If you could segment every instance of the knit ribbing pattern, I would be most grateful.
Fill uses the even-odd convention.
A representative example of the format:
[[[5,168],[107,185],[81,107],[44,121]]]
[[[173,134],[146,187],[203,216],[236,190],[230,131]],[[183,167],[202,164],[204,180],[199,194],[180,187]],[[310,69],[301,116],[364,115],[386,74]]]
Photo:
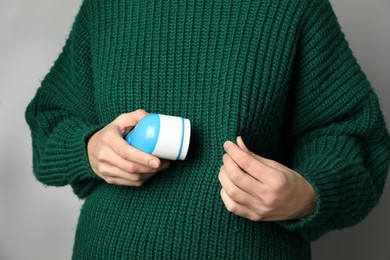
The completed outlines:
[[[241,1],[229,0],[206,1],[192,0],[120,0],[114,1],[84,0],[64,49],[28,107],[26,117],[32,131],[34,154],[34,172],[38,180],[48,185],[60,186],[70,184],[79,197],[86,198],[80,215],[74,249],[73,259],[310,259],[309,241],[316,239],[330,230],[350,226],[362,220],[378,202],[383,189],[389,162],[389,137],[375,94],[349,49],[329,3],[325,0],[302,1],[280,0]],[[156,113],[180,116],[191,119],[192,129],[190,151],[185,161],[172,162],[170,168],[156,175],[142,187],[121,187],[104,183],[91,171],[86,154],[86,142],[91,134],[112,121],[119,115],[140,108]],[[219,195],[218,173],[222,163],[224,140],[234,140],[237,135],[243,136],[245,142],[253,152],[285,164],[303,175],[313,186],[317,194],[317,210],[305,220],[268,223],[254,223],[227,212]]]

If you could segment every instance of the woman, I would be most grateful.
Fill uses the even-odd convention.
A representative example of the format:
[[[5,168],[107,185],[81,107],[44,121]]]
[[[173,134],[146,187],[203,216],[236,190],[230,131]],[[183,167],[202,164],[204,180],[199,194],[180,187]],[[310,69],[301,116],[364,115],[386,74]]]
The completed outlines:
[[[26,117],[32,132],[35,176],[43,183],[56,186],[71,185],[76,195],[85,199],[78,223],[73,254],[73,259],[171,259],[310,259],[310,241],[317,239],[328,231],[353,225],[362,220],[377,203],[383,190],[389,164],[390,148],[389,136],[374,92],[349,49],[328,0],[298,1],[285,0],[243,1],[158,1],[122,0],[118,1],[84,0],[63,51],[27,108]],[[146,111],[190,118],[192,126],[191,150],[185,161],[169,162],[137,150],[126,143],[122,137],[146,115]]]

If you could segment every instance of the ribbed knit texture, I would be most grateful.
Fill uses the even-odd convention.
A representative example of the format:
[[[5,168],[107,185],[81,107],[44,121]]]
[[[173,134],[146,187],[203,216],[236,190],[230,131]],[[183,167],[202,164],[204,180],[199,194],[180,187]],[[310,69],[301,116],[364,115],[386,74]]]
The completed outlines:
[[[267,0],[247,1],[225,0],[84,0],[62,53],[42,83],[25,114],[32,131],[34,155],[34,172],[38,180],[48,185],[60,186],[70,184],[78,196],[85,199],[77,228],[73,259],[310,259],[310,242],[331,230],[354,225],[364,218],[378,202],[383,190],[389,163],[389,137],[375,94],[351,52],[328,1],[324,0]],[[181,116],[191,119],[192,133],[190,151],[185,161],[172,162],[170,168],[156,175],[142,187],[123,187],[106,184],[95,175],[89,165],[86,153],[86,141],[91,134],[112,121],[119,115],[140,108],[156,113]],[[257,154],[279,161],[303,175],[313,186],[317,194],[317,207],[314,213],[304,220],[256,223],[231,214],[225,209],[219,194],[221,187],[218,181],[218,174],[222,161],[224,140],[234,140],[240,134],[250,149]]]

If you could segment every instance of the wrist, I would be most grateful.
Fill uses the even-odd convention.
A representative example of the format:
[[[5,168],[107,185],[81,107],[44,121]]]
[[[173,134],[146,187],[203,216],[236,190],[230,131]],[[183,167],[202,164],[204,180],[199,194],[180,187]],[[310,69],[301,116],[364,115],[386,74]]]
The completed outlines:
[[[302,211],[299,218],[301,219],[301,220],[306,218],[312,214],[316,209],[317,204],[316,199],[316,194],[314,189],[311,185],[310,183],[305,180],[306,184],[305,195],[306,193],[306,203],[303,205],[307,205],[306,206]]]

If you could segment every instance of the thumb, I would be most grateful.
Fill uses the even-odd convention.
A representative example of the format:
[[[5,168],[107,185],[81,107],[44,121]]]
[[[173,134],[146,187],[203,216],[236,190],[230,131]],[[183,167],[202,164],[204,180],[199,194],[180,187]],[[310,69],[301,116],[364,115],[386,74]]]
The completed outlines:
[[[140,122],[142,118],[148,114],[146,111],[140,109],[129,113],[125,113],[118,116],[111,124],[113,124],[117,126],[122,133],[128,132],[131,129]]]
[[[242,150],[250,154],[259,161],[265,165],[272,168],[277,168],[275,167],[270,165],[273,165],[272,160],[268,159],[265,158],[261,156],[250,151],[245,144],[241,136],[238,136],[237,139],[237,144],[241,150]],[[280,168],[279,166],[278,168]]]
[[[251,153],[250,151],[246,146],[241,136],[238,136],[237,139],[237,143],[238,147],[239,147],[244,151],[250,153]]]

